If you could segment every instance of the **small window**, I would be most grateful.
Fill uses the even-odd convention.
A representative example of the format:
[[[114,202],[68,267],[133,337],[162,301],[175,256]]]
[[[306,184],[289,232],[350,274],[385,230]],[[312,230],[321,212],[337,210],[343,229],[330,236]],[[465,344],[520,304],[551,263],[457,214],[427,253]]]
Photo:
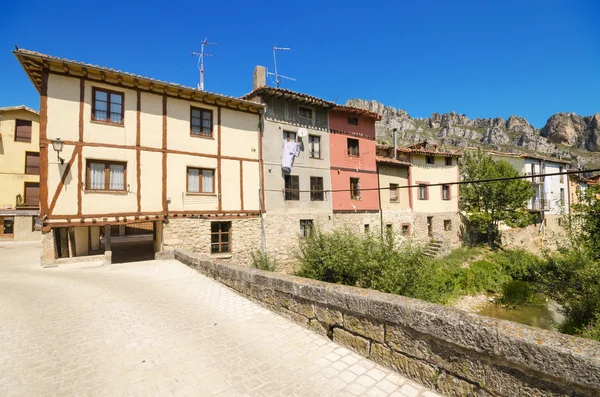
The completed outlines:
[[[286,142],[295,142],[296,140],[296,133],[287,131],[284,131],[283,134],[283,141]]]
[[[314,229],[314,224],[313,220],[300,220],[300,236],[304,238],[309,237],[312,233]]]
[[[350,178],[350,191],[351,199],[354,200],[359,200],[361,199],[360,192],[360,179],[358,178]]]
[[[39,207],[39,183],[25,182],[25,192],[24,202],[25,206],[32,207]]]
[[[402,224],[401,227],[401,232],[402,236],[410,236],[410,225],[408,224]]]
[[[433,156],[426,156],[426,163],[429,164],[435,164],[435,157]]]
[[[354,117],[348,117],[348,124],[357,126],[358,124],[358,118]]]
[[[393,232],[393,225],[391,224],[386,224],[386,232],[390,234]]]
[[[32,121],[28,120],[21,120],[17,119],[15,127],[15,141],[18,142],[27,142],[27,143],[31,142],[32,132]]]
[[[390,202],[395,202],[399,201],[398,188],[398,184],[389,184],[389,188]]]
[[[187,170],[187,193],[214,193],[214,182],[215,180],[214,175],[215,171],[212,169],[204,169],[188,167]]]
[[[227,253],[231,252],[231,222],[211,222],[211,253],[214,254],[223,253]]]
[[[39,153],[33,152],[26,152],[26,157],[25,174],[30,175],[39,175],[40,173],[40,162]]]
[[[87,165],[86,191],[87,190],[125,191],[126,181],[126,163],[120,162],[87,161]]]
[[[452,221],[450,220],[444,220],[443,222],[444,226],[444,230],[447,231],[452,231]]]
[[[205,137],[207,138],[212,137],[213,127],[213,114],[212,110],[191,107],[190,126],[190,132],[191,136],[201,137]]]
[[[284,194],[284,200],[299,200],[299,176],[295,175],[285,175],[284,178],[285,185]]]
[[[452,157],[446,157],[445,160],[446,166],[452,166],[453,162],[453,161]]]
[[[122,93],[95,88],[93,88],[93,101],[92,120],[117,124],[123,124],[123,104],[124,94]]]
[[[565,205],[565,190],[564,188],[560,188],[560,205],[563,206]]]
[[[370,225],[368,224],[364,224],[364,231],[367,235],[370,231]]]
[[[42,222],[40,217],[38,216],[33,216],[32,219],[32,231],[41,231],[42,226]]]
[[[418,190],[419,200],[427,200],[428,198],[428,188],[426,184],[419,184],[418,186]]]
[[[359,140],[357,139],[348,138],[347,141],[347,147],[348,155],[351,156],[358,157],[359,155]]]
[[[442,199],[445,200],[450,200],[451,198],[451,194],[450,185],[442,185]]]
[[[312,109],[305,107],[299,107],[299,116],[305,118],[312,119]]]
[[[322,201],[324,200],[323,183],[323,178],[321,177],[310,177],[311,202],[312,201]]]
[[[320,157],[320,137],[318,136],[313,135],[309,135],[309,157],[319,159]]]

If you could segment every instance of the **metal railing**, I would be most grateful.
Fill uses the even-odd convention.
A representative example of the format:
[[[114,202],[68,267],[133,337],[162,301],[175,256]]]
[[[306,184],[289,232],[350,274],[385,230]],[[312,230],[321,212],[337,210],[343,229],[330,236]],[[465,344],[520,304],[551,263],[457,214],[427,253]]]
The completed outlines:
[[[544,176],[539,175],[535,173],[527,172],[524,174],[529,177],[531,177],[531,182],[537,184],[543,184],[544,182]]]

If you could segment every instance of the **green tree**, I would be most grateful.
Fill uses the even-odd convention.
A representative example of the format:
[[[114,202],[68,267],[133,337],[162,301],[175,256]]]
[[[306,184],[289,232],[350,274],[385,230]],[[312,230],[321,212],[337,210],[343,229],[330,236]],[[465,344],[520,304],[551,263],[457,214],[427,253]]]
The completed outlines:
[[[527,201],[535,195],[530,182],[523,179],[466,184],[460,186],[460,208],[467,218],[471,241],[478,243],[484,243],[494,246],[499,245],[500,235],[499,226],[501,222],[513,227],[524,227],[532,222],[533,218],[526,208]],[[494,161],[490,155],[481,151],[465,153],[461,160],[460,167],[461,180],[465,181],[515,177],[521,175],[507,161]]]
[[[576,222],[574,235],[576,244],[586,249],[591,257],[596,260],[600,260],[600,184],[592,185],[579,194],[579,202],[572,207],[574,221]]]

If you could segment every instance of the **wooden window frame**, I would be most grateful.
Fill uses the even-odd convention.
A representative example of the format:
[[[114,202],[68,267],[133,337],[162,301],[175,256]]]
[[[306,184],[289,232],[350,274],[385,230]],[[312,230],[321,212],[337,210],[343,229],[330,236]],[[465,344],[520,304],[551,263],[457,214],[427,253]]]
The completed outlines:
[[[298,109],[298,116],[305,119],[309,119],[312,120],[314,116],[314,112],[312,108],[304,106],[299,106]],[[303,116],[301,113],[301,111],[302,109],[310,111],[310,117]]]
[[[400,201],[399,192],[399,184],[394,183],[390,183],[389,185],[389,189],[390,195],[389,193],[390,202],[396,203]],[[393,189],[395,192],[395,198],[392,198],[391,192],[392,192]],[[395,188],[392,188],[392,186],[395,186]]]
[[[120,193],[127,192],[127,162],[119,161],[104,160],[86,159],[86,176],[85,191],[90,192],[116,192]],[[91,169],[90,165],[93,163],[100,164],[104,164],[105,168],[105,187],[102,189],[90,189],[89,187],[91,184]],[[122,190],[110,189],[110,165],[124,165],[124,181]]]
[[[435,156],[429,155],[427,155],[426,158],[426,164],[434,165],[435,163]]]
[[[451,157],[447,157],[446,156],[445,161],[446,166],[452,166],[453,164],[453,158]]]
[[[39,163],[40,153],[38,152],[26,151],[25,154],[25,167],[24,174],[27,175],[40,175],[40,166],[41,164]],[[37,155],[38,159],[38,172],[36,173],[28,173],[27,171],[28,165],[27,167],[28,162],[27,164],[28,155],[31,154]]]
[[[186,169],[186,194],[191,195],[215,195],[215,188],[216,170],[211,168],[204,168],[187,166]],[[200,176],[199,185],[199,192],[193,192],[189,191],[189,169],[195,169],[199,170],[199,178]],[[202,177],[202,171],[213,171],[212,188],[211,192],[203,192]]]
[[[417,199],[420,200],[425,201],[429,200],[429,182],[424,182],[416,181],[417,186],[418,184],[417,193]],[[421,198],[421,194],[420,194],[422,185],[423,186],[425,187],[425,198]]]
[[[321,159],[321,153],[322,149],[321,140],[321,136],[317,135],[309,135],[308,144],[309,142],[309,157],[315,159]],[[314,138],[318,139],[320,148],[319,151],[319,156],[315,156],[314,153]]]
[[[210,242],[210,251],[211,255],[228,254],[232,253],[232,230],[233,226],[231,221],[212,221],[210,224],[211,229],[210,230],[211,239]],[[222,224],[229,224],[229,228],[227,232],[222,231]],[[213,232],[212,229],[213,224],[219,224],[219,229],[217,232]],[[221,236],[226,234],[228,235],[228,241],[223,243]],[[213,243],[212,239],[214,235],[218,235],[218,243]],[[222,250],[222,246],[226,243],[228,247],[227,251]],[[213,252],[213,246],[215,245],[219,247],[217,252]]]
[[[347,153],[349,157],[360,157],[360,143],[359,139],[351,138],[347,138]],[[356,154],[351,153],[353,152],[351,145],[352,142],[356,142]]]
[[[24,182],[23,187],[23,206],[31,208],[35,207],[39,207],[40,193],[40,183],[38,182]],[[29,186],[35,186],[33,185],[37,185],[38,191],[38,201],[37,205],[35,204],[28,204],[27,201],[27,194],[26,194],[28,185]]]
[[[356,117],[348,116],[348,123],[349,125],[353,125],[358,126],[358,117]]]
[[[324,201],[324,179],[323,177],[319,177],[311,176],[310,179],[310,191],[311,195],[310,200],[313,201]],[[320,180],[320,185],[321,189],[320,190],[314,189],[315,185],[312,180]]]
[[[314,230],[314,220],[312,219],[301,219],[299,220],[300,230],[300,237],[302,238],[306,238],[310,236],[310,235]],[[306,225],[307,226],[308,224],[309,228],[307,229]],[[306,232],[308,229],[308,235]]]
[[[33,128],[33,123],[31,120],[19,119],[15,119],[14,141],[15,142],[26,143],[30,143],[32,142]],[[28,140],[26,140],[18,139],[18,133],[17,135],[19,121],[20,122],[27,122],[31,125],[29,125],[30,129],[30,135]]]
[[[451,185],[442,185],[441,188],[441,199],[444,201],[450,201],[452,198]],[[444,196],[444,188],[447,188],[448,190],[448,194],[446,198]]]
[[[98,123],[103,123],[105,124],[122,126],[124,125],[125,107],[124,92],[116,91],[99,87],[92,87],[92,105],[91,120]],[[98,120],[95,115],[96,109],[96,92],[98,91],[107,93],[107,120]],[[120,122],[114,122],[110,120],[111,112],[111,106],[110,95],[113,94],[121,96],[121,118]]]
[[[355,177],[350,177],[350,196],[351,200],[359,201],[361,200],[360,179]],[[353,180],[357,181],[356,182],[355,184],[356,186],[356,192],[353,186]]]
[[[411,227],[410,223],[402,223],[401,226],[400,232],[402,236],[406,236],[407,237],[411,236]],[[405,235],[404,230],[405,226],[407,228],[407,232]]]
[[[208,139],[214,139],[214,113],[212,109],[208,109],[199,107],[190,106],[190,136],[193,137]],[[200,133],[194,133],[192,129],[192,125],[193,113],[194,110],[200,111]],[[204,135],[202,132],[204,117],[204,112],[210,112],[210,119],[211,123],[210,128],[210,135]]]
[[[300,199],[300,195],[299,176],[297,175],[285,175],[284,178],[284,201],[299,201]],[[287,188],[285,187],[285,183],[288,179],[288,177],[290,181],[290,185],[293,186],[293,181],[296,180],[298,188]]]

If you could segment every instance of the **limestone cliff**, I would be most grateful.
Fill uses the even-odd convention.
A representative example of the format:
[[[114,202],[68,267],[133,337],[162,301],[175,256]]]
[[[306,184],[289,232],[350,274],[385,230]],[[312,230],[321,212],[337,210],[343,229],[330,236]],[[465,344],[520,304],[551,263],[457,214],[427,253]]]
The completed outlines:
[[[523,117],[511,116],[506,120],[499,117],[470,119],[466,115],[453,112],[445,114],[433,113],[430,117],[422,119],[412,117],[404,110],[384,105],[378,102],[359,99],[349,99],[345,105],[366,109],[381,115],[382,119],[376,125],[378,141],[392,144],[392,131],[395,127],[398,132],[398,144],[403,145],[411,144],[424,140],[435,142],[443,146],[460,148],[467,146],[484,147],[490,149],[504,151],[537,153],[546,156],[571,161],[576,165],[583,165],[587,167],[600,165],[600,113],[585,117],[570,113],[558,113],[550,117],[543,129],[537,130]]]

